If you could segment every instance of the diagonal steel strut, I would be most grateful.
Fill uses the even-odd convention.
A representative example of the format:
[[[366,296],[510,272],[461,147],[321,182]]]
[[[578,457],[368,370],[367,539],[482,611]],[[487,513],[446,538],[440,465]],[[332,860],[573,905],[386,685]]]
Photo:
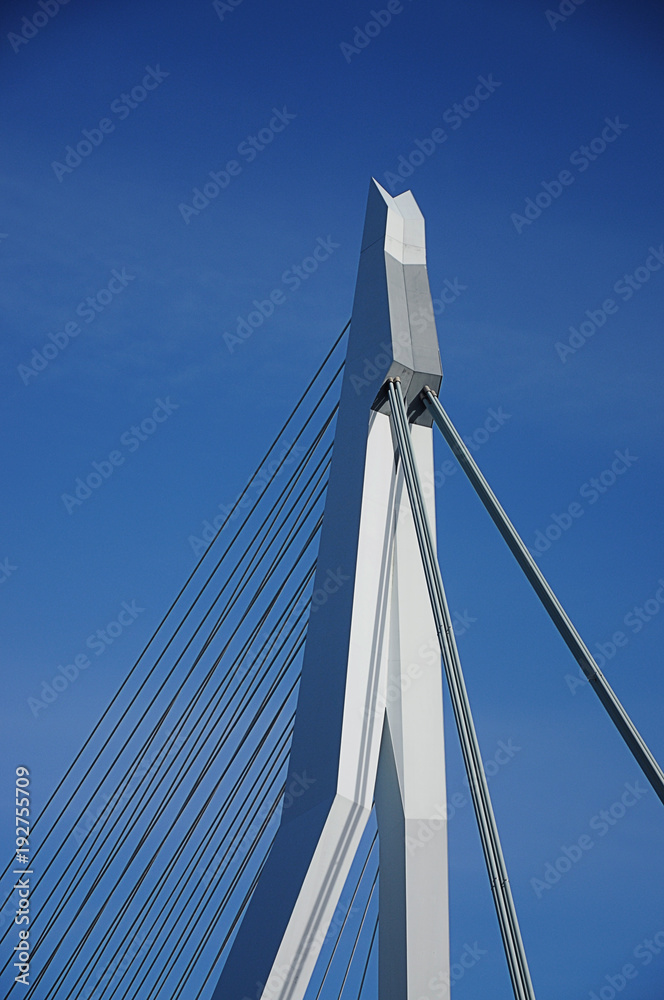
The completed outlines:
[[[480,750],[464,680],[432,534],[427,517],[399,379],[392,378],[386,383],[395,436],[397,440],[434,616],[445,670],[485,858],[514,993],[516,1000],[535,1000],[535,997],[490,797]]]
[[[425,405],[465,472],[482,502],[571,652],[659,798],[664,804],[664,772],[601,671],[594,658],[557,598],[487,482],[435,393],[427,385],[421,394]]]

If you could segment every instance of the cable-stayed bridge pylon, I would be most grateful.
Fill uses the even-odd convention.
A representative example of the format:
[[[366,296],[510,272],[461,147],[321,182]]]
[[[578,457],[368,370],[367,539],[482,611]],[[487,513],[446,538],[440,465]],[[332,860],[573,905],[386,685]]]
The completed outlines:
[[[435,541],[435,504],[422,490],[422,478],[433,480],[433,426],[440,429],[507,544],[654,790],[664,802],[664,775],[439,403],[441,364],[426,267],[424,220],[410,191],[394,198],[371,181],[350,331],[344,328],[203,555],[46,805],[34,830],[39,876],[30,949],[32,972],[29,990],[12,980],[11,957],[3,964],[8,996],[114,1000],[314,1000],[363,995],[370,965],[377,960],[379,1000],[418,1000],[429,995],[431,981],[449,982],[446,824],[436,810],[446,800],[441,677],[446,678],[514,996],[519,1000],[535,998],[450,616]],[[407,844],[423,821],[432,835],[412,853]],[[419,661],[416,683],[406,670]]]

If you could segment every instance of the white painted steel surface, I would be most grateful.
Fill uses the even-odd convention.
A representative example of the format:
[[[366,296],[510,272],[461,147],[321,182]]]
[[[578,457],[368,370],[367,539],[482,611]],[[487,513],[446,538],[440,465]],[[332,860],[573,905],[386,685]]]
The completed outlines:
[[[449,974],[446,829],[440,817],[445,795],[441,670],[432,615],[401,472],[397,470],[384,389],[387,376],[400,376],[410,411],[418,458],[433,480],[431,420],[419,397],[424,384],[439,388],[442,373],[425,261],[423,218],[410,192],[393,199],[373,180],[370,188],[314,589],[334,575],[339,586],[310,618],[287,781],[306,773],[308,790],[282,814],[280,828],[216,988],[213,1000],[302,1000],[376,795],[381,856],[380,897],[380,1000],[421,1000],[431,979]]]

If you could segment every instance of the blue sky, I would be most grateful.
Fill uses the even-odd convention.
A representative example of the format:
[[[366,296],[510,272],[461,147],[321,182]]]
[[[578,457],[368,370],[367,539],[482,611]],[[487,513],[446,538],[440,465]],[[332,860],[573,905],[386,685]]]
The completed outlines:
[[[43,19],[38,4],[7,3],[0,16],[4,123],[0,173],[2,180],[2,469],[3,769],[2,842],[9,857],[13,834],[11,791],[16,765],[29,764],[37,815],[196,562],[195,541],[222,506],[232,503],[350,314],[368,182],[372,175],[394,193],[411,188],[426,218],[429,271],[445,377],[440,397],[529,547],[540,540],[539,564],[592,650],[605,656],[607,676],[659,760],[663,761],[661,652],[664,636],[664,554],[661,531],[664,217],[660,192],[663,109],[662,14],[656,3],[585,2],[556,18],[537,0],[393,3],[390,23],[363,29],[384,6],[349,2],[283,5],[244,0],[229,9],[211,4],[72,2]],[[576,686],[574,664],[446,448],[437,440],[439,549],[451,606],[470,623],[459,643],[483,752],[490,761],[504,742],[520,748],[492,778],[491,787],[538,998],[599,996],[626,963],[637,971],[620,996],[659,1000],[664,979],[664,950],[646,962],[641,943],[664,931],[661,805],[650,790],[603,836],[592,823],[640,773],[587,685]],[[487,953],[453,986],[457,1000],[511,996],[471,808],[467,802],[450,824],[452,958],[475,944]],[[29,705],[60,665],[85,649],[86,637],[120,616],[124,602],[142,608],[86,674],[36,716]],[[532,880],[594,828],[594,846],[552,888],[538,892]],[[107,480],[79,505],[63,500],[97,463],[111,463]],[[448,711],[449,790],[463,792],[462,765]],[[237,340],[238,324],[270,297],[275,309],[246,339]],[[327,255],[312,274],[300,269],[318,246]],[[143,439],[130,429],[148,418],[155,426]]]

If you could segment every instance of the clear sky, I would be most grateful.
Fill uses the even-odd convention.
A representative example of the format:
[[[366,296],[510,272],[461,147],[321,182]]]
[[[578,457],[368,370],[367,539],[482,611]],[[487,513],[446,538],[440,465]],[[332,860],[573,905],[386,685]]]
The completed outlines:
[[[350,314],[368,183],[372,175],[394,194],[411,188],[426,218],[429,271],[445,375],[441,399],[525,540],[656,756],[664,761],[662,646],[664,642],[662,319],[664,300],[664,210],[661,197],[664,76],[661,7],[655,2],[504,0],[303,3],[68,2],[4,3],[0,21],[3,140],[0,155],[3,336],[0,345],[3,412],[0,601],[3,626],[2,867],[13,851],[13,788],[16,766],[29,765],[36,816],[195,564],[203,526],[234,500]],[[645,787],[640,772],[565,648],[441,440],[436,443],[439,549],[452,609],[467,623],[459,644],[485,759],[494,763],[491,787],[538,998],[658,1000],[664,995],[664,809],[649,789],[604,829],[599,814],[621,800],[627,783]],[[452,960],[475,946],[482,955],[453,986],[455,1000],[511,996],[472,811],[467,800],[450,822]],[[31,701],[97,630],[118,619],[123,603],[142,609],[58,700],[39,710]],[[448,791],[464,794],[463,771],[450,711]],[[585,835],[593,844],[552,884],[542,887],[546,872]],[[89,497],[75,498],[76,481],[109,460],[113,469]],[[272,297],[275,309],[247,335],[249,314]],[[301,267],[317,247],[322,258],[314,272]],[[158,411],[142,437],[131,430]],[[377,995],[373,968],[363,996]]]

